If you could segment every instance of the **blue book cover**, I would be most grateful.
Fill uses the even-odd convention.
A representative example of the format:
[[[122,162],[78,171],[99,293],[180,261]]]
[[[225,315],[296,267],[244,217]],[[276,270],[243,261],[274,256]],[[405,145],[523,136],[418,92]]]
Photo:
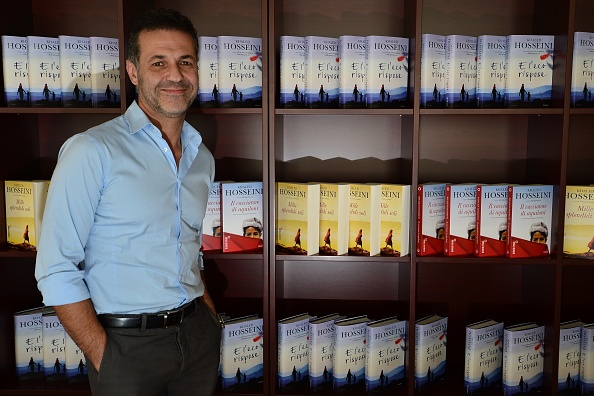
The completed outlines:
[[[58,37],[60,46],[60,67],[62,98],[63,107],[92,107],[91,92],[92,88],[91,83],[91,72],[90,39],[86,37],[61,35]]]
[[[367,108],[402,108],[407,107],[408,99],[408,80],[409,76],[408,65],[409,39],[400,37],[371,35],[366,37],[366,55],[367,69],[365,87],[365,100]]]
[[[205,108],[219,107],[218,95],[218,50],[217,37],[205,36],[198,36],[198,71],[199,75],[198,98],[199,106]]]
[[[554,35],[508,35],[507,40],[507,50],[506,61],[508,69],[506,83],[505,98],[506,106],[512,108],[532,108],[551,107],[554,48]]]
[[[432,315],[419,319],[415,324],[415,367],[414,371],[415,389],[419,390],[443,379],[446,373],[447,328],[448,322],[448,318],[437,315]]]
[[[218,55],[219,81],[218,94],[220,106],[227,108],[262,108],[262,39],[255,37],[231,36],[218,36]]]
[[[534,323],[526,323],[504,328],[504,335],[503,366],[503,395],[508,396],[527,393],[537,393],[542,389],[543,383],[544,353],[544,326],[539,326]]]
[[[1,37],[2,45],[2,63],[4,83],[4,92],[5,102],[7,107],[29,107],[29,87],[28,62],[27,37],[2,35]]]
[[[364,36],[343,35],[339,37],[339,50],[340,68],[339,87],[339,105],[343,108],[361,108],[365,107],[364,103],[365,91],[365,81],[367,69],[366,64],[366,41]]]
[[[60,55],[60,49],[58,37],[27,36],[28,61],[29,79],[29,99],[31,107],[62,107],[61,94]]]
[[[48,312],[42,314],[42,320],[43,328],[42,332],[43,340],[43,352],[44,374],[46,381],[54,381],[66,379],[66,350],[65,331],[60,321],[55,312]]]
[[[594,86],[594,33],[588,32],[574,32],[574,39],[572,71],[572,77],[570,103],[572,107],[580,108],[587,107],[594,107],[594,101],[592,97],[591,91]]]
[[[68,381],[72,383],[76,382],[87,381],[88,379],[88,372],[85,355],[82,351],[66,331],[65,333],[65,351],[66,377]]]
[[[364,388],[365,382],[366,340],[366,327],[369,320],[365,315],[339,320],[334,323],[335,329],[335,347],[333,367],[333,390],[338,393]]]
[[[367,349],[366,356],[365,379],[366,391],[369,393],[393,391],[395,387],[401,386],[406,374],[407,338],[408,321],[404,320],[399,320],[395,317],[391,317],[385,319],[369,322],[366,329],[366,341]]]
[[[580,372],[580,386],[582,395],[591,394],[594,392],[594,324],[589,323],[582,326],[581,335],[581,349]]]
[[[340,67],[339,52],[339,39],[331,37],[311,36],[306,36],[305,87],[305,106],[311,108],[339,108],[339,102],[338,96],[339,90]]]
[[[121,80],[119,52],[119,40],[115,38],[93,36],[90,37],[91,49],[91,79],[93,107],[104,108],[115,108],[120,107],[121,102],[120,87]]]
[[[503,334],[504,323],[489,319],[466,326],[466,346],[464,379],[464,383],[466,394],[475,394],[487,388],[491,388],[501,386],[502,374]]]
[[[487,35],[482,35],[477,38],[477,71],[476,92],[477,106],[481,108],[504,108],[505,89],[507,74],[506,54],[507,44],[507,40],[506,36]]]
[[[558,394],[560,395],[578,392],[580,381],[580,372],[581,328],[584,323],[579,320],[574,320],[567,322],[561,323],[559,338],[559,353],[558,376]]]
[[[278,351],[278,368],[277,373],[278,389],[283,390],[295,389],[309,384],[309,322],[312,316],[306,313],[283,319],[278,322],[278,343],[277,347]]]
[[[280,83],[279,102],[282,108],[301,108],[305,107],[305,38],[298,36],[280,36]]]
[[[335,332],[334,321],[346,318],[338,313],[334,313],[311,319],[309,326],[309,381],[310,389],[315,392],[324,389],[328,389],[332,388],[333,365],[333,361],[335,346]]]
[[[49,312],[51,309],[44,307],[39,307],[21,311],[14,313],[14,331],[16,374],[19,381],[41,378],[44,376],[43,345],[43,331],[42,316],[44,312]]]
[[[476,84],[477,38],[473,36],[455,35],[448,35],[446,38],[446,66],[445,93],[446,107],[451,108],[472,108],[476,107]]]
[[[442,108],[445,104],[445,88],[446,66],[446,51],[445,36],[436,34],[422,34],[421,63],[420,105],[424,108]]]

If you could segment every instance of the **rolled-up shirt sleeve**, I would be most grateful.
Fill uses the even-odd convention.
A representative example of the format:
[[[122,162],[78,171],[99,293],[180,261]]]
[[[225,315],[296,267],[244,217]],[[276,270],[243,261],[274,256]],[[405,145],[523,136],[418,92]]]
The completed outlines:
[[[60,305],[78,302],[90,298],[89,290],[84,279],[84,269],[85,246],[94,222],[95,211],[101,196],[104,180],[104,162],[99,148],[91,135],[79,134],[66,141],[60,150],[58,161],[51,180],[43,218],[36,262],[35,275],[45,305]]]

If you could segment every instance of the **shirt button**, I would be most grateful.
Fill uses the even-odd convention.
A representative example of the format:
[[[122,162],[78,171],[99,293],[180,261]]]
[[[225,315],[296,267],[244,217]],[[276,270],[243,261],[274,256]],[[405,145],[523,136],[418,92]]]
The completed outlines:
[[[168,150],[166,147],[162,149],[165,151],[166,153]]]

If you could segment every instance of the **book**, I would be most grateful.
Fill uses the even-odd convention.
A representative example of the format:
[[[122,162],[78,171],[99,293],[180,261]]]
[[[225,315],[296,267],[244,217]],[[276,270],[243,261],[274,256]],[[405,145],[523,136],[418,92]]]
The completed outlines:
[[[333,366],[333,362],[335,346],[335,332],[334,321],[346,318],[338,313],[334,313],[310,319],[309,328],[309,381],[310,389],[315,392],[332,388]]]
[[[221,217],[221,183],[218,181],[214,181],[208,197],[205,214],[203,221],[202,232],[202,248],[203,252],[210,252],[222,250]]]
[[[7,241],[10,246],[18,249],[36,251],[39,239],[45,203],[49,186],[49,180],[5,180],[5,199],[6,213]]]
[[[421,38],[421,74],[420,97],[420,104],[422,108],[441,108],[445,106],[446,49],[444,35],[424,33]]]
[[[408,106],[408,80],[409,74],[408,67],[409,39],[400,37],[371,35],[366,37],[366,58],[367,68],[365,84],[365,103],[368,108],[404,108]]]
[[[445,228],[445,183],[428,183],[424,184],[419,184],[417,188],[417,228],[416,243],[417,255],[421,256],[436,255],[443,254],[444,250]]]
[[[279,320],[277,325],[278,329],[278,364],[277,377],[279,390],[284,391],[302,387],[309,384],[309,322],[312,316],[307,313],[304,313]]]
[[[29,107],[29,86],[28,63],[27,37],[21,36],[16,36],[2,35],[0,37],[2,44],[2,63],[4,87],[4,94],[5,102],[7,107]]]
[[[120,87],[121,81],[120,59],[119,52],[119,41],[117,38],[94,36],[90,36],[91,52],[91,73],[92,99],[93,107],[102,108],[115,108],[120,107],[121,103]]]
[[[408,322],[405,320],[399,320],[395,317],[387,318],[368,322],[366,329],[366,344],[367,346],[365,372],[365,385],[367,393],[386,392],[390,392],[403,383],[406,374],[407,336]]]
[[[476,225],[475,256],[482,257],[503,257],[506,255],[507,233],[507,202],[508,184],[486,185],[482,185],[478,184],[476,188]]]
[[[504,108],[504,104],[507,73],[506,55],[507,47],[507,37],[494,35],[482,35],[477,37],[477,73],[476,90],[477,106],[481,108]]]
[[[310,255],[318,254],[319,248],[320,192],[320,184],[314,183],[276,182],[276,254]]]
[[[366,62],[366,40],[364,36],[343,35],[339,37],[339,69],[340,73],[339,80],[339,106],[342,108],[364,108],[365,104],[364,100],[365,94],[365,80],[367,71]]]
[[[505,102],[507,107],[513,108],[522,107],[550,107],[552,96],[552,83],[554,48],[554,35],[508,35],[507,40],[506,62],[508,69],[505,93]]]
[[[31,107],[61,107],[61,86],[60,63],[60,50],[58,38],[41,36],[27,36],[27,45],[29,80],[29,99]]]
[[[594,390],[594,324],[589,323],[583,325],[581,328],[581,340],[580,363],[580,386],[582,395],[592,394]]]
[[[466,394],[477,394],[488,388],[493,388],[501,386],[502,374],[503,334],[504,323],[491,319],[486,319],[466,326],[466,351],[464,365],[464,385]]]
[[[333,388],[336,393],[340,393],[364,388],[365,384],[366,337],[366,326],[369,321],[366,315],[362,315],[334,321],[335,333],[335,346],[332,377],[333,379]]]
[[[66,380],[66,370],[65,331],[60,321],[55,312],[51,311],[42,313],[42,319],[43,355],[44,377],[48,381]]]
[[[590,32],[583,32],[574,32],[573,55],[572,60],[570,106],[577,108],[585,108],[594,107],[594,102],[592,99],[591,91],[593,87],[594,71],[592,67],[594,64],[594,33]]]
[[[214,108],[219,107],[218,88],[218,42],[217,37],[211,36],[198,36],[198,73],[199,77],[198,90],[198,96],[199,106],[205,108]]]
[[[381,256],[388,256],[399,257],[409,255],[410,235],[410,214],[411,208],[410,185],[381,184],[380,213],[380,229],[379,250]]]
[[[280,83],[279,92],[279,103],[281,107],[288,108],[301,108],[305,107],[305,37],[284,35],[280,37],[280,75],[279,79]]]
[[[257,37],[229,36],[217,36],[218,56],[219,83],[218,87],[219,105],[226,108],[262,108],[262,39]]]
[[[263,366],[264,349],[263,328],[263,319],[255,315],[249,315],[230,319],[225,321],[225,325],[222,331],[222,337],[221,346],[222,350],[221,363],[221,375],[222,389],[225,391],[240,391],[260,386],[263,382],[264,367]]]
[[[507,396],[526,393],[536,394],[542,389],[543,381],[544,347],[544,326],[540,326],[533,322],[529,322],[511,326],[504,328],[504,341],[502,375],[502,381],[503,395]]]
[[[262,182],[252,181],[244,182],[221,182],[221,209],[222,241],[222,249],[224,253],[237,252],[254,252],[261,251],[263,247],[264,229],[262,221],[263,215],[263,189]]]
[[[508,234],[506,250],[506,256],[512,258],[543,257],[548,257],[551,248],[550,233],[550,227],[552,223],[553,201],[553,185],[513,185],[508,187],[507,230]]]
[[[314,36],[305,36],[306,43],[305,57],[305,107],[312,108],[339,108],[339,103],[338,94],[339,88],[340,70],[339,47],[339,39],[334,37]]]
[[[67,381],[71,383],[86,381],[88,380],[88,370],[85,355],[71,337],[68,332],[65,331],[65,373]]]
[[[578,185],[566,185],[565,208],[565,216],[563,233],[564,237],[563,242],[563,251],[564,255],[577,258],[594,259],[594,186]]]
[[[350,187],[348,183],[320,183],[320,204],[319,227],[319,255],[330,256],[344,255],[348,253],[349,233],[349,201]]]
[[[15,358],[17,379],[20,381],[43,378],[44,374],[43,347],[43,333],[42,314],[52,309],[47,307],[38,307],[19,311],[14,313]]]
[[[470,256],[474,255],[476,236],[476,184],[468,183],[464,184],[446,184],[445,197],[446,205],[444,219],[445,230],[444,239],[444,254],[447,256]]]
[[[433,314],[420,319],[415,322],[415,357],[414,355],[415,367],[414,377],[415,385],[415,389],[420,390],[436,382],[442,380],[445,376],[446,370],[447,330],[448,318]]]
[[[447,35],[445,40],[446,48],[445,106],[449,108],[472,108],[476,107],[476,88],[477,66],[477,37],[473,36],[457,35]]]
[[[559,345],[558,381],[558,394],[561,395],[575,392],[579,389],[580,379],[580,374],[581,328],[584,323],[579,320],[572,320],[560,324]]]
[[[91,93],[92,89],[91,82],[91,70],[90,39],[87,37],[60,35],[58,37],[60,48],[60,71],[61,81],[62,103],[63,107],[92,107]]]
[[[374,184],[351,183],[349,195],[349,240],[348,255],[361,256],[372,256],[379,255],[380,251],[380,225],[379,220],[381,192],[381,184]]]

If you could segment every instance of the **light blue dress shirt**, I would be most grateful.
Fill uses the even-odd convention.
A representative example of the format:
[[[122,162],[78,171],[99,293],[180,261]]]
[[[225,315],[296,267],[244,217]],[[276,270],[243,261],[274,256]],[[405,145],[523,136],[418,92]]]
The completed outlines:
[[[181,139],[183,152],[178,167],[167,143],[135,101],[123,115],[68,139],[61,148],[49,188],[38,249],[35,274],[45,305],[63,305],[91,298],[97,313],[148,313],[175,308],[203,294],[204,287],[201,281],[202,257],[200,252],[202,223],[209,193],[214,177],[214,160],[198,132],[187,123],[182,127]]]

